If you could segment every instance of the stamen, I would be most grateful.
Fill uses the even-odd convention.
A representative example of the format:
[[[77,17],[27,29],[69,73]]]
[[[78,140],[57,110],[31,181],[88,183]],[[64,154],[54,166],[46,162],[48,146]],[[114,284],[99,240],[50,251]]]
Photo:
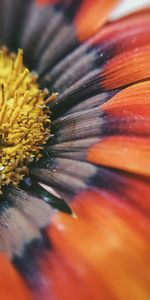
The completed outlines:
[[[40,91],[34,74],[33,76],[23,64],[23,52],[20,48],[17,55],[9,54],[7,49],[1,47],[0,52],[0,163],[0,193],[3,186],[10,183],[18,185],[19,183],[28,172],[27,165],[35,159],[38,160],[41,156],[40,152],[50,136],[50,126],[49,111],[47,105],[51,100],[56,98],[56,94],[52,94],[47,100],[45,100],[47,93],[46,91]]]

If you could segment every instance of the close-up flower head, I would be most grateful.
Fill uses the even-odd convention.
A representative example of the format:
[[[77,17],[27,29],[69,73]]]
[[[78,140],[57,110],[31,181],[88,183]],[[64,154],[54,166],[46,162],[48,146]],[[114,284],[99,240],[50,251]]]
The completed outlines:
[[[0,0],[0,300],[150,300],[150,222],[149,218],[150,204],[150,0]]]

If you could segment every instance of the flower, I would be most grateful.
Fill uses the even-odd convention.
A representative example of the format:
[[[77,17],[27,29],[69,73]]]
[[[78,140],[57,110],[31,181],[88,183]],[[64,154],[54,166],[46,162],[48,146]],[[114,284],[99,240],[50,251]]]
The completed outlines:
[[[100,300],[127,299],[148,300],[150,296],[149,281],[149,231],[150,159],[149,149],[150,107],[150,8],[143,9],[106,23],[107,17],[118,2],[114,0],[99,1],[81,0],[44,0],[39,1],[23,0],[0,0],[0,43],[10,50],[1,50],[0,63],[0,81],[1,87],[0,102],[1,110],[0,127],[1,145],[0,149],[1,161],[0,242],[1,253],[0,258],[1,269],[0,276],[0,299],[9,299]],[[10,171],[10,166],[15,160],[14,147],[21,141],[23,143],[17,152],[17,165]],[[21,88],[14,84],[24,69],[29,77],[21,77]],[[18,56],[9,53],[16,52],[23,48],[24,64],[18,51]],[[25,66],[38,74],[38,79],[26,70]],[[46,93],[56,93],[45,102]],[[37,96],[35,104],[30,106],[36,93]],[[21,159],[22,164],[21,171],[17,169]],[[22,152],[25,144],[29,151]],[[8,172],[13,172],[13,176],[8,176]],[[9,51],[8,57],[3,53]],[[30,143],[26,140],[30,135]],[[13,69],[17,70],[14,77]],[[15,112],[15,118],[10,116]],[[24,166],[24,161],[30,163]]]

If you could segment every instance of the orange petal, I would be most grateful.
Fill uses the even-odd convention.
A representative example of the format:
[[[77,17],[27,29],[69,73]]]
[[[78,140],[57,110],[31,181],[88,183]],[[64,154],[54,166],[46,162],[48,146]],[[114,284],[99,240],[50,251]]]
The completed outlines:
[[[104,68],[101,83],[104,88],[109,90],[124,86],[129,84],[138,82],[139,81],[150,79],[150,46],[144,46],[146,47],[137,48],[131,51],[118,55],[109,61]]]
[[[76,16],[75,23],[77,35],[80,41],[84,41],[85,40],[93,34],[103,25],[107,18],[109,14],[118,1],[116,0],[92,0],[94,1],[88,0],[82,0],[82,2],[79,10]]]
[[[14,299],[27,300],[33,299],[27,287],[20,276],[17,272],[13,266],[8,260],[5,255],[1,254],[0,257],[0,264],[1,268],[0,275],[0,298],[4,300],[10,300]]]
[[[101,109],[108,113],[111,113],[111,115],[118,116],[118,111],[123,114],[121,115],[128,115],[128,110],[143,117],[147,115],[148,117],[150,114],[150,81],[146,81],[148,82],[143,82],[138,84],[132,85],[132,86],[122,90],[122,91],[118,93],[110,100],[102,105],[101,104]]]
[[[103,139],[91,148],[88,153],[88,161],[105,166],[123,170],[131,172],[138,174],[149,176],[150,174],[150,140],[148,139],[124,136],[115,136],[113,137],[108,137]]]
[[[127,210],[124,205],[119,205],[112,201],[108,201],[107,197],[102,195],[96,191],[88,191],[78,196],[72,208],[77,212],[78,218],[76,219],[61,215],[57,216],[54,222],[54,226],[48,229],[49,236],[53,243],[53,253],[49,258],[49,265],[43,265],[43,270],[51,279],[51,287],[54,295],[54,299],[63,300],[77,299],[86,300],[99,300],[100,296],[104,300],[116,299],[123,300],[129,299],[140,300],[148,300],[150,296],[148,268],[149,260],[149,238],[148,221],[145,216],[137,212],[131,208]]]

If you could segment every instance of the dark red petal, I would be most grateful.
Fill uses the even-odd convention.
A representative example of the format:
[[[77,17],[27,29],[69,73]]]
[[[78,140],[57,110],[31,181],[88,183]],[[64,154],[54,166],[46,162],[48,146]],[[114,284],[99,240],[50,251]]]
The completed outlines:
[[[56,4],[60,2],[62,0],[36,0],[39,5],[43,5],[52,4]]]

